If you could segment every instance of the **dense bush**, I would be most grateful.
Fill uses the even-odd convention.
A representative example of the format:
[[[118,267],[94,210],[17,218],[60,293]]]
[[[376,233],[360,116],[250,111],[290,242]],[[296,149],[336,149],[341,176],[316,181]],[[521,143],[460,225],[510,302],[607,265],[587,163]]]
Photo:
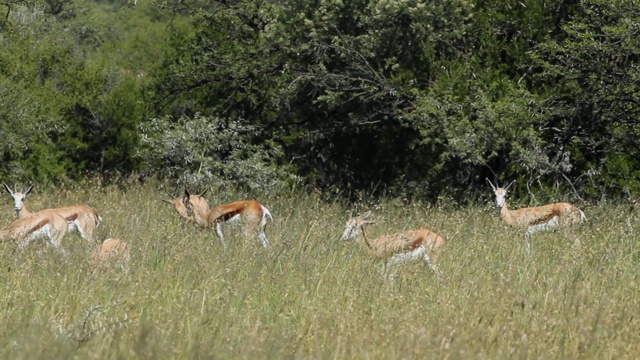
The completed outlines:
[[[184,116],[176,120],[169,116],[152,119],[141,126],[142,144],[139,156],[146,161],[148,170],[162,177],[177,179],[179,184],[192,188],[205,188],[209,186],[222,189],[231,183],[245,189],[267,191],[281,189],[288,185],[294,180],[282,165],[276,163],[282,152],[275,146],[270,146],[266,143],[255,145],[256,127],[241,121],[207,117],[197,114],[192,117]]]
[[[156,2],[106,1],[43,2],[36,0],[10,3],[8,17],[0,25],[0,127],[1,177],[42,181],[77,180],[94,173],[107,178],[139,172],[154,173],[186,183],[227,183],[251,189],[278,187],[298,178],[310,187],[335,191],[350,197],[362,192],[429,199],[448,195],[464,202],[485,191],[485,177],[503,181],[519,178],[524,189],[554,196],[570,193],[586,198],[623,197],[640,189],[635,171],[640,163],[638,77],[640,44],[637,36],[640,1],[556,0],[544,4],[504,1],[489,3],[478,1],[303,1],[265,2],[261,0]]]

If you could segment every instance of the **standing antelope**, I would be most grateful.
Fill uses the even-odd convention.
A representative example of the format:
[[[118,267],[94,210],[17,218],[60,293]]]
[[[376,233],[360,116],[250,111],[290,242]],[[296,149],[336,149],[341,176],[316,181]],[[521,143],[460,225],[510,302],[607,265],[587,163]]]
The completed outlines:
[[[583,211],[570,203],[564,202],[555,203],[537,207],[531,207],[514,210],[509,209],[509,206],[505,199],[509,188],[515,181],[512,182],[505,188],[493,185],[489,179],[486,180],[493,190],[496,198],[496,207],[500,208],[500,216],[505,223],[513,227],[526,228],[525,236],[526,248],[527,252],[530,252],[529,236],[538,232],[553,230],[559,226],[567,226],[576,223],[586,221],[587,219]]]
[[[66,234],[68,229],[68,223],[63,217],[55,213],[48,212],[37,213],[15,220],[8,226],[0,231],[0,239],[10,239],[16,241],[19,247],[23,248],[29,245],[31,241],[40,238],[46,238],[52,246],[59,247],[63,238]]]
[[[161,200],[167,203],[171,204],[182,218],[188,221],[193,221],[197,224],[204,227],[208,227],[208,216],[210,212],[209,204],[203,196],[207,190],[198,195],[191,195],[186,188],[183,198],[177,197],[171,200]]]
[[[42,210],[36,213],[55,213],[63,217],[68,223],[69,230],[74,231],[78,231],[83,239],[90,241],[93,239],[95,230],[103,220],[94,209],[84,205],[74,205],[65,207]],[[19,219],[25,218],[33,214],[26,207],[24,203],[25,197],[32,192],[34,185],[31,185],[24,193],[12,190],[4,183],[3,184],[5,189],[12,197],[14,201],[14,207]]]
[[[125,269],[127,268],[130,260],[130,252],[128,244],[120,239],[116,238],[108,238],[101,243],[93,252],[91,257],[95,265],[102,265],[114,262],[121,265]]]
[[[376,222],[371,220],[372,214],[368,211],[360,216],[352,218],[346,223],[346,227],[341,240],[346,240],[355,239],[364,244],[370,252],[375,256],[384,259],[385,267],[385,277],[389,276],[392,265],[417,260],[421,258],[439,279],[441,275],[437,267],[437,263],[445,242],[445,238],[441,235],[429,229],[417,229],[399,233],[382,235],[372,240],[368,239],[364,231],[364,226],[368,224],[372,224]]]
[[[224,248],[226,247],[222,230],[222,225],[227,224],[242,223],[244,235],[247,239],[257,235],[263,246],[267,248],[269,243],[265,233],[267,218],[273,220],[272,213],[263,205],[255,200],[245,200],[217,206],[210,212],[207,218],[208,226],[215,227],[216,233],[221,241]],[[186,203],[188,209],[191,207],[190,201]]]

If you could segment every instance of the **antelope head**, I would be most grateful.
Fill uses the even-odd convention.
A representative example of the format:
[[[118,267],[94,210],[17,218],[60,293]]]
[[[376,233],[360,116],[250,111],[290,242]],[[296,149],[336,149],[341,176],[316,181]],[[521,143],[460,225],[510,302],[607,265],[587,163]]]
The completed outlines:
[[[15,190],[15,184],[14,186],[14,190],[12,191],[9,186],[5,183],[3,181],[3,185],[7,192],[11,195],[14,200],[14,208],[18,214],[21,211],[24,205],[24,200],[28,194],[29,195],[32,191],[35,185],[31,185],[24,193]]]
[[[516,182],[515,180],[505,187],[501,187],[497,186],[499,184],[494,185],[487,177],[486,179],[487,183],[490,185],[494,192],[496,198],[495,200],[496,206],[497,208],[501,208],[503,207],[505,203],[505,199],[507,195],[508,189]]]
[[[348,240],[357,239],[360,234],[361,234],[361,230],[362,226],[375,223],[372,219],[372,215],[371,211],[368,211],[363,214],[359,216],[350,219],[346,224],[345,229],[341,238],[343,240]]]

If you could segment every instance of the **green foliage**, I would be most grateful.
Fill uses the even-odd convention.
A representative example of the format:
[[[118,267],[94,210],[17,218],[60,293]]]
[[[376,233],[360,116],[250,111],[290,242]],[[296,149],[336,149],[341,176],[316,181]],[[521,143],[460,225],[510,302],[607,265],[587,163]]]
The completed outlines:
[[[190,4],[204,15],[194,25],[194,33],[185,32],[174,38],[173,48],[156,77],[151,97],[161,105],[162,113],[177,114],[199,112],[245,119],[264,126],[259,128],[263,139],[276,139],[283,144],[285,161],[293,160],[297,173],[314,186],[354,194],[364,189],[392,195],[399,194],[435,199],[443,192],[456,195],[460,200],[469,194],[469,184],[484,184],[484,177],[497,174],[515,179],[524,175],[556,179],[564,176],[573,166],[562,146],[556,146],[540,130],[549,128],[543,104],[535,92],[527,91],[520,68],[538,42],[563,19],[572,5],[558,2],[564,12],[556,14],[539,7],[526,12],[524,4],[515,6],[502,1],[498,7],[464,1],[448,2],[378,2],[293,1],[266,4],[259,1],[246,0],[232,3],[214,1],[210,7]]]
[[[286,171],[287,167],[276,162],[280,151],[276,145],[254,144],[257,131],[256,127],[242,121],[207,117],[197,114],[193,118],[183,117],[176,120],[169,116],[152,119],[142,125],[142,147],[139,155],[146,163],[149,170],[163,177],[177,179],[179,184],[192,188],[207,188],[211,186],[218,188],[239,187],[250,190],[272,191],[281,189],[294,180]]]
[[[637,35],[640,15],[640,1],[607,1],[583,1],[581,10],[574,19],[563,26],[564,37],[544,43],[536,53],[535,60],[543,71],[539,74],[546,86],[552,105],[549,109],[549,125],[555,129],[552,141],[562,146],[576,158],[571,161],[579,172],[595,171],[601,174],[600,187],[591,189],[594,196],[604,191],[613,195],[625,189],[637,188],[637,184],[629,184],[628,173],[620,172],[619,168],[634,168],[640,158],[640,141],[638,136],[640,129],[640,95],[638,86],[640,75],[638,64],[640,57],[640,40]],[[619,182],[627,184],[620,189]]]
[[[98,173],[106,178],[142,171],[201,183],[216,178],[248,188],[289,184],[293,173],[308,186],[340,193],[354,199],[365,193],[435,200],[443,196],[466,203],[486,191],[484,177],[502,181],[517,179],[530,190],[598,198],[602,192],[616,198],[640,188],[639,182],[624,174],[640,164],[638,77],[638,1],[558,0],[536,3],[506,1],[376,1],[292,0],[275,2],[258,0],[214,1],[34,0],[8,3],[9,16],[0,26],[0,86],[4,139],[0,139],[0,176],[49,181],[79,180],[88,173]],[[146,126],[155,122],[183,125],[194,120],[204,129],[238,128],[235,150],[211,151],[200,144],[182,144],[202,155],[195,163],[212,165],[211,174],[201,177],[195,167],[176,161],[168,146],[149,152],[149,143],[140,144],[141,135],[161,144],[177,135],[170,126]]]
[[[158,58],[164,44],[159,41],[138,51],[135,46],[147,43],[139,39],[149,33],[160,39],[167,30],[166,25],[155,21],[160,19],[149,5],[142,8],[108,11],[89,2],[50,2],[46,4],[34,3],[14,4],[9,15],[12,26],[0,33],[0,91],[2,95],[1,127],[5,136],[0,141],[0,150],[3,160],[0,170],[1,177],[41,182],[78,180],[90,173],[98,173],[106,177],[138,171],[139,165],[136,156],[139,124],[144,115],[141,88],[147,71]],[[115,18],[128,25],[121,30],[113,23]],[[148,15],[135,23],[136,13]]]

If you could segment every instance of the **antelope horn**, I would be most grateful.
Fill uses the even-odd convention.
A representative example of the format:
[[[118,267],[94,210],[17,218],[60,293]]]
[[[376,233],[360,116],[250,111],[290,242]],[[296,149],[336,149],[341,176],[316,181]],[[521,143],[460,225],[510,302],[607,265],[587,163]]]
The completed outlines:
[[[514,180],[504,189],[507,190],[515,183],[516,183],[516,180]]]
[[[485,178],[487,183],[490,185],[494,192],[496,191],[496,186],[494,186],[494,184],[487,178]],[[497,183],[496,184],[497,186]]]
[[[13,192],[6,183],[3,182],[3,185],[6,190],[9,194],[13,195]]]

